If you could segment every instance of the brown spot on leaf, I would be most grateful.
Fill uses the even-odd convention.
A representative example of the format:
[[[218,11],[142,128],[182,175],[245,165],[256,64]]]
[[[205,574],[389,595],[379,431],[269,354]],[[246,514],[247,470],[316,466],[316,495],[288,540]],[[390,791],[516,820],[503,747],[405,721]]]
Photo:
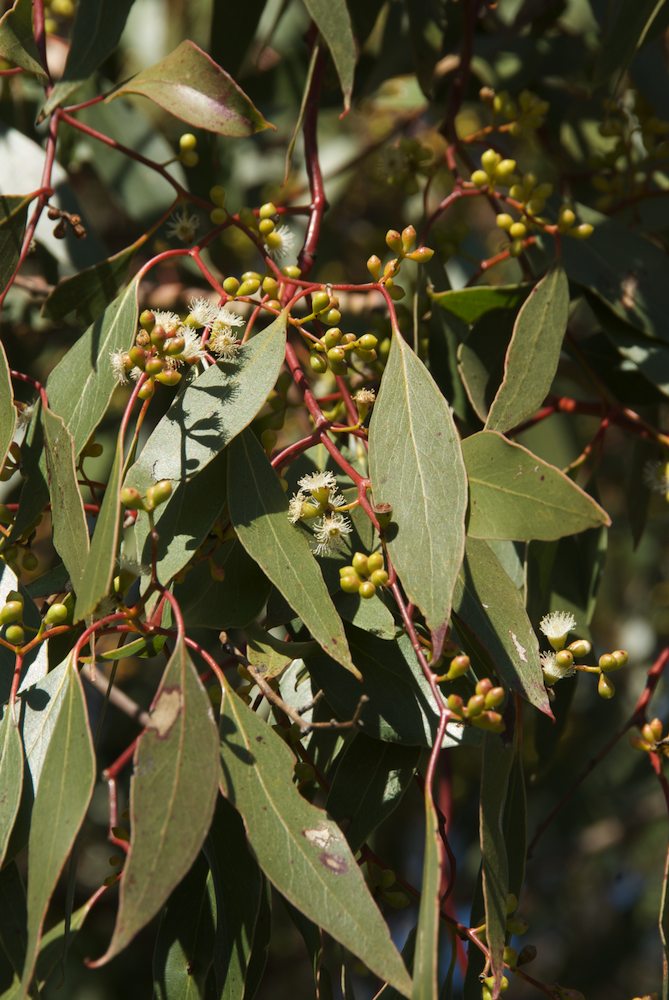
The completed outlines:
[[[319,855],[319,859],[324,866],[331,871],[337,874],[343,874],[347,872],[349,867],[347,861],[343,858],[328,853],[324,851]]]

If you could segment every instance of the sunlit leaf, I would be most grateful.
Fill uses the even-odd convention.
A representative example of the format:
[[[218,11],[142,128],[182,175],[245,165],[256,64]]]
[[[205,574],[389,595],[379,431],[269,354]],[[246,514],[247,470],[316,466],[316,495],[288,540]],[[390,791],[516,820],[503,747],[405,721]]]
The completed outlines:
[[[123,460],[123,449],[120,441],[116,448],[114,460],[107,483],[104,498],[101,504],[89,552],[84,564],[78,589],[74,612],[75,620],[82,620],[93,612],[103,597],[109,592],[114,574],[120,526],[121,508],[119,494]]]
[[[43,314],[54,320],[64,319],[72,315],[89,324],[93,322],[116,297],[126,281],[130,262],[137,249],[137,244],[133,244],[106,259],[69,277],[62,279],[50,293],[46,299],[42,308]]]
[[[16,422],[16,409],[13,402],[13,391],[9,366],[3,346],[0,343],[0,469],[4,461],[13,438]]]
[[[350,17],[345,0],[303,0],[304,4],[330,50],[338,75],[344,98],[344,107],[349,109],[357,55]]]
[[[33,5],[31,0],[15,0],[12,6],[6,10],[0,19],[0,57],[36,75],[42,80],[46,80],[47,76],[33,36],[32,9]]]
[[[517,309],[525,300],[532,287],[530,284],[515,285],[477,286],[455,290],[448,289],[442,292],[431,291],[430,296],[434,302],[469,325],[473,324],[488,312],[499,309],[512,310]]]
[[[15,714],[11,706],[7,705],[0,723],[0,867],[2,867],[10,835],[20,806],[23,781],[23,749]]]
[[[64,421],[47,407],[43,407],[41,413],[44,430],[45,452],[50,499],[54,547],[61,557],[67,569],[75,591],[79,589],[83,570],[89,551],[89,539],[83,503],[77,480],[73,441]]]

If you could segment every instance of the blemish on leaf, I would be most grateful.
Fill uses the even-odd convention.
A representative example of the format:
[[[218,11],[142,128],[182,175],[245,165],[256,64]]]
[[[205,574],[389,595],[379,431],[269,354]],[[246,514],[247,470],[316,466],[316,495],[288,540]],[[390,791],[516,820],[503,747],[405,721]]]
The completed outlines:
[[[318,828],[304,830],[303,834],[308,841],[321,848],[327,848],[334,838],[330,831],[325,827],[320,827]]]
[[[520,659],[524,662],[528,662],[525,648],[520,642],[517,637],[515,633],[509,630],[509,634],[518,654]]]
[[[348,870],[348,862],[344,859],[328,853],[324,851],[319,857],[319,859],[323,865],[331,871],[337,874],[345,874]]]
[[[150,721],[147,725],[147,729],[153,729],[161,739],[165,738],[168,734],[182,710],[183,702],[183,695],[180,687],[171,687],[162,689],[156,704],[150,714]]]

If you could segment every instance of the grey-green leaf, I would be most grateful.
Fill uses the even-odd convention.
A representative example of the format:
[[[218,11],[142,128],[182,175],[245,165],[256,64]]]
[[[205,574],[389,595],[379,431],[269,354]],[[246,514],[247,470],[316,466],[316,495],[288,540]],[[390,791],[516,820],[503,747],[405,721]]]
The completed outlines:
[[[506,431],[533,414],[542,403],[549,391],[558,365],[562,343],[567,325],[569,306],[569,289],[564,270],[555,266],[535,287],[524,303],[518,315],[506,356],[503,380],[492,403],[485,427],[491,430]]]
[[[180,638],[168,663],[151,710],[151,716],[137,746],[130,796],[131,830],[130,849],[121,880],[119,906],[115,928],[108,950],[93,964],[99,967],[120,952],[158,911],[192,865],[208,832],[214,809],[219,778],[218,740],[210,702],[187,652],[185,644]]]
[[[32,0],[15,0],[14,4],[7,10],[0,19],[0,57],[36,75],[42,80],[46,80],[47,76],[34,40],[32,18]]]
[[[7,704],[0,725],[0,869],[2,866],[10,836],[20,806],[23,781],[23,747],[13,707]]]
[[[139,246],[135,243],[102,261],[60,281],[47,297],[42,308],[42,313],[52,319],[60,320],[73,315],[87,324],[92,323],[116,297],[126,281],[130,261]]]
[[[205,857],[201,855],[170,897],[163,912],[154,950],[153,963],[154,989],[157,1000],[198,1000],[206,995],[205,990],[206,981],[211,969],[216,945],[217,908],[213,881]]]
[[[439,919],[442,846],[434,803],[426,788],[424,797],[425,817],[425,843],[420,904],[414,950],[412,1000],[437,1000],[438,983],[437,978],[439,950]]]
[[[288,516],[288,501],[261,446],[250,430],[246,430],[234,440],[228,450],[228,503],[231,520],[241,544],[283,595],[319,644],[328,654],[358,677],[360,673],[353,664],[341,620],[336,611],[306,537],[300,528],[290,523]]]
[[[250,843],[262,869],[275,886],[292,904],[358,957],[378,976],[396,986],[405,997],[410,995],[410,980],[400,957],[391,940],[388,928],[372,899],[359,868],[342,832],[324,811],[313,806],[302,797],[293,783],[294,757],[282,739],[228,688],[225,693],[221,723],[222,792],[242,815]]]
[[[502,822],[510,772],[514,759],[513,747],[502,744],[498,737],[488,734],[484,734],[480,808],[480,842],[482,861],[482,884],[485,910],[487,943],[490,951],[491,969],[498,990],[503,971],[503,954],[505,943],[508,887],[509,883],[507,854]]]
[[[343,92],[345,110],[349,109],[357,55],[350,17],[345,0],[303,0],[305,6],[330,50]]]
[[[43,407],[41,413],[44,432],[45,452],[50,499],[54,547],[63,560],[74,588],[78,592],[84,567],[89,551],[89,539],[83,503],[77,480],[73,440],[62,418],[55,414],[47,407]]]
[[[28,917],[28,939],[22,981],[23,990],[27,991],[37,959],[45,915],[51,897],[84,818],[92,795],[95,778],[95,757],[81,681],[74,662],[70,660],[65,669],[65,688],[42,768],[41,777],[33,806],[28,851],[28,878],[27,895]]]
[[[4,290],[13,274],[19,259],[23,241],[28,207],[32,196],[14,195],[0,195],[0,289]]]
[[[557,468],[545,462],[523,447],[509,441],[496,431],[482,431],[463,441],[463,453],[469,481],[470,497],[468,533],[475,538],[527,540],[538,539],[551,540],[598,526],[611,524],[609,516],[595,501]]]
[[[431,299],[443,308],[468,324],[474,324],[488,312],[498,309],[517,309],[523,302],[532,288],[530,284],[519,284],[521,285],[477,286],[455,290],[449,289],[441,292],[429,291]]]
[[[114,460],[107,483],[104,497],[99,512],[89,552],[82,570],[74,612],[75,620],[83,620],[93,612],[102,598],[108,594],[113,578],[119,537],[121,508],[119,494],[123,460],[123,449],[120,440],[117,444]]]
[[[663,6],[663,0],[641,0],[631,5],[623,0],[614,0],[608,7],[606,29],[603,36],[594,72],[594,84],[599,85],[608,81],[613,76],[611,89],[615,90],[637,51],[641,46],[656,16]]]
[[[453,590],[464,552],[467,487],[460,441],[449,406],[425,367],[399,334],[395,334],[369,429],[369,466],[375,503],[390,503],[397,534],[388,542],[391,556],[410,600],[419,606],[434,634],[443,634],[448,622]]]
[[[13,438],[16,422],[16,411],[13,401],[13,392],[10,371],[4,348],[0,342],[0,469],[4,461]]]

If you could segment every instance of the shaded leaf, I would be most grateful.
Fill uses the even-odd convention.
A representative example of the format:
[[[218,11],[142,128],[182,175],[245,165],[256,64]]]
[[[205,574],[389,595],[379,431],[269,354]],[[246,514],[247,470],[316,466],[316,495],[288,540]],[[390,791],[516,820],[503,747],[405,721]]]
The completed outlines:
[[[555,267],[537,284],[524,303],[518,315],[506,356],[503,379],[491,406],[486,423],[486,429],[506,431],[532,415],[542,403],[549,391],[558,366],[562,343],[566,331],[569,308],[569,292],[567,279],[562,268]]]
[[[230,31],[230,9],[228,0],[213,0],[212,8],[209,52],[215,61],[234,77],[241,70],[255,36],[261,18],[268,0],[249,0],[235,9],[234,20],[234,31]]]
[[[113,936],[106,953],[92,964],[97,967],[107,962],[122,950],[158,911],[192,865],[206,837],[214,810],[219,776],[217,736],[209,699],[200,681],[182,640],[178,641],[165,671],[151,710],[151,720],[141,736],[136,750],[130,794],[130,847],[120,883],[119,907]]]
[[[465,340],[457,348],[457,369],[471,404],[482,423],[486,420],[489,410],[503,377],[504,361],[513,330],[513,312],[509,310],[492,309],[476,321]]]
[[[293,783],[294,757],[284,742],[227,687],[221,721],[222,792],[243,816],[249,840],[261,867],[272,883],[296,907],[357,956],[379,977],[392,983],[407,997],[410,991],[409,977],[393,944],[386,924],[373,901],[359,868],[340,829],[326,814],[303,799]]]
[[[191,125],[229,137],[243,137],[271,127],[248,97],[228,74],[205,52],[190,40],[184,40],[176,49],[157,63],[141,71],[107,97],[107,102],[132,93],[146,97],[169,113]]]
[[[24,884],[16,864],[12,861],[0,869],[0,987],[9,987],[2,995],[2,1000],[16,997],[20,989],[20,977],[25,957],[27,916]]]
[[[222,574],[224,579],[214,579],[208,561],[199,562],[189,571],[184,583],[176,584],[175,595],[180,604],[186,623],[189,627],[205,627],[219,630],[234,627],[245,627],[259,615],[267,600],[271,585],[259,567],[246,552],[238,540],[234,539],[221,544],[213,558],[217,575]]]
[[[66,567],[76,593],[79,589],[83,570],[89,551],[89,539],[83,503],[77,480],[73,440],[63,420],[47,407],[42,407],[41,416],[44,430],[45,456],[49,489],[54,547],[61,557]]]
[[[429,0],[404,0],[409,23],[409,32],[415,70],[422,91],[429,97],[434,96],[434,68],[442,55],[444,18],[444,8],[442,4],[436,4]]]
[[[443,851],[434,804],[426,786],[424,797],[425,819],[425,842],[420,903],[414,950],[412,1000],[436,1000],[438,987],[437,973],[438,969],[439,943],[441,860]]]
[[[352,662],[342,623],[333,605],[317,563],[304,533],[288,520],[288,502],[277,477],[259,443],[248,429],[234,440],[228,450],[228,503],[231,520],[241,544],[283,595],[322,648],[357,677],[359,672]]]
[[[0,17],[0,57],[15,65],[35,74],[42,80],[48,79],[42,63],[40,55],[34,40],[32,18],[32,0],[15,0],[14,4]]]
[[[516,750],[510,770],[504,812],[503,833],[506,846],[508,863],[508,891],[520,899],[525,874],[527,843],[527,797],[522,754]]]
[[[349,110],[357,55],[350,17],[345,0],[303,0],[305,6],[327,45],[332,56],[339,79],[344,99],[344,108]]]
[[[478,538],[528,540],[535,539],[550,540],[580,532],[592,527],[611,524],[608,515],[598,504],[557,468],[545,462],[523,447],[509,441],[495,431],[483,431],[468,438],[462,443],[470,491],[468,534]]]
[[[83,322],[92,323],[116,297],[126,281],[130,262],[137,249],[137,244],[133,244],[106,259],[96,264],[60,281],[50,293],[43,304],[42,314],[56,320],[64,319],[72,315]]]
[[[506,935],[507,899],[509,888],[508,862],[502,822],[510,772],[514,759],[513,748],[502,744],[498,737],[485,733],[483,743],[483,755],[480,806],[480,842],[482,861],[482,885],[485,910],[486,938],[490,953],[491,971],[495,978],[495,989],[499,989],[504,967],[503,956]]]
[[[515,310],[522,304],[532,288],[530,284],[514,285],[480,286],[439,292],[429,291],[431,299],[443,308],[468,324],[474,324],[488,312],[499,309]]]
[[[245,629],[247,639],[246,654],[249,661],[262,675],[265,680],[278,676],[293,660],[303,657],[317,648],[317,644],[313,642],[289,642],[278,639],[270,633],[265,631],[256,625],[251,625]]]
[[[102,598],[108,594],[113,580],[117,551],[120,526],[121,508],[119,495],[123,461],[123,448],[120,440],[117,444],[114,460],[107,483],[103,500],[99,512],[89,551],[81,575],[74,612],[75,621],[86,619],[95,609]]]
[[[264,879],[260,896],[260,905],[256,922],[250,960],[247,967],[244,991],[244,1000],[253,1000],[261,984],[268,958],[272,927],[272,896],[270,883]]]
[[[0,725],[0,868],[2,867],[10,836],[20,806],[23,780],[23,749],[14,709],[7,704]]]
[[[662,879],[662,888],[658,923],[663,952],[662,989],[662,1000],[668,1000],[669,996],[669,850],[668,848]]]
[[[44,919],[51,897],[84,818],[92,795],[95,778],[95,757],[81,681],[74,662],[70,661],[65,665],[64,690],[44,761],[32,811],[31,826],[28,847],[28,883],[27,887],[28,937],[21,987],[26,991],[32,978],[39,949]]]
[[[48,97],[38,119],[42,120],[53,110],[60,105],[91,76],[114,51],[117,46],[134,0],[78,0],[68,56],[61,80],[56,83]]]
[[[213,882],[206,859],[201,855],[170,897],[161,919],[153,955],[153,972],[155,996],[160,1000],[195,1000],[205,996],[205,984],[213,963],[216,940],[216,902]]]
[[[414,777],[420,754],[420,749],[387,743],[381,744],[361,733],[356,733],[341,757],[331,784],[326,803],[326,810],[342,827],[352,851],[359,850],[375,829],[383,823],[396,809]]]
[[[13,438],[16,422],[16,409],[13,402],[13,392],[10,371],[4,348],[0,342],[0,469],[4,463],[8,450]]]
[[[0,289],[4,290],[12,276],[18,263],[23,241],[26,224],[27,212],[32,196],[12,195],[6,195],[0,194]]]
[[[619,82],[632,60],[636,52],[641,46],[657,14],[664,5],[662,0],[642,0],[632,5],[620,0],[614,0],[608,7],[607,22],[594,71],[594,83],[596,87],[612,78],[612,89],[616,89]]]
[[[433,633],[443,634],[448,622],[453,590],[464,552],[465,514],[467,499],[466,479],[459,437],[448,405],[428,371],[399,334],[395,333],[369,429],[369,465],[375,503],[390,503],[397,534],[389,542],[390,554],[410,600],[421,608]]]

